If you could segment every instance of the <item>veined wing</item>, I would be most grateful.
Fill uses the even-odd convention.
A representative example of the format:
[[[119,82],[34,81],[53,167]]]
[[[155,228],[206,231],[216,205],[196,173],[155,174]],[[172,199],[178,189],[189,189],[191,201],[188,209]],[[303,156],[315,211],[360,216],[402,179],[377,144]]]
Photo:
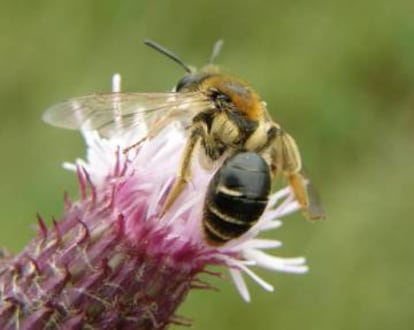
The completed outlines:
[[[306,168],[302,168],[299,174],[302,178],[306,191],[308,201],[308,205],[306,211],[305,209],[305,214],[308,220],[321,220],[326,219],[326,212],[322,202],[320,198],[319,193],[317,189],[313,183],[309,178],[306,173]]]
[[[172,93],[118,93],[94,94],[70,99],[52,106],[46,110],[43,116],[43,120],[51,125],[67,129],[90,130],[97,130],[102,137],[110,137],[129,130],[135,130],[149,132],[155,134],[168,124],[175,120],[179,121],[187,128],[195,114],[212,106],[208,99],[200,92],[182,93]]]
[[[309,220],[317,220],[326,219],[326,212],[324,207],[320,199],[319,194],[312,182],[308,180],[306,187],[308,197],[309,205],[307,210],[306,211],[307,217],[308,215]]]

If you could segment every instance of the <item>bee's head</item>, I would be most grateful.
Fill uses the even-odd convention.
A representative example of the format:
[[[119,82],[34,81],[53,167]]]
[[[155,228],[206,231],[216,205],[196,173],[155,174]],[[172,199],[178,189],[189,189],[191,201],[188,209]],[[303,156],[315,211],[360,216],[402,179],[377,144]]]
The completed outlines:
[[[215,104],[218,109],[232,110],[236,110],[246,118],[250,120],[258,120],[263,117],[263,106],[259,95],[244,81],[226,74],[209,74],[199,84],[198,89],[206,94]]]
[[[192,73],[194,74],[189,73],[185,74],[178,82],[176,85],[175,90],[177,92],[189,92],[198,90],[199,86],[203,83],[202,82],[211,76],[211,74],[207,72],[199,72],[197,73]]]

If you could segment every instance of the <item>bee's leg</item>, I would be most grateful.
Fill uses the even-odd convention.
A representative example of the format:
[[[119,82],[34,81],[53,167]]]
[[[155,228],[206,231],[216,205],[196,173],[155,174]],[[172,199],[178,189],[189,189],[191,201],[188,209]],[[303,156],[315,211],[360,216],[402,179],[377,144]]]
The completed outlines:
[[[309,204],[306,188],[306,181],[300,172],[302,167],[301,157],[295,140],[287,133],[279,129],[277,134],[276,134],[272,148],[272,162],[274,165],[276,171],[280,171],[286,177],[296,199],[302,209],[306,210]]]
[[[123,150],[123,154],[126,154],[131,150],[137,147],[147,139],[149,137],[145,137],[143,138],[142,138],[136,142],[134,144],[130,145],[124,149]]]
[[[307,193],[306,186],[306,182],[302,175],[299,173],[296,173],[288,175],[288,181],[298,203],[302,210],[306,210],[309,206],[308,194]]]
[[[175,201],[182,191],[186,183],[190,180],[191,176],[191,162],[194,150],[203,134],[203,128],[200,126],[196,126],[191,132],[183,153],[181,161],[175,182],[168,194],[167,198],[162,208],[161,215],[162,216],[164,215]]]

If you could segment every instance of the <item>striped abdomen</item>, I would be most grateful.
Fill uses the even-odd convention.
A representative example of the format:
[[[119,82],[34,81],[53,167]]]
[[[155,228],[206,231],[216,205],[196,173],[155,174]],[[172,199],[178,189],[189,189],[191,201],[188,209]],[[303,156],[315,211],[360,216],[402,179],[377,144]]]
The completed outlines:
[[[252,152],[241,152],[228,159],[217,172],[213,177],[209,185],[205,199],[203,215],[203,227],[207,241],[212,245],[221,245],[232,239],[239,237],[250,229],[258,220],[266,208],[271,187],[271,179],[269,167],[261,156]]]

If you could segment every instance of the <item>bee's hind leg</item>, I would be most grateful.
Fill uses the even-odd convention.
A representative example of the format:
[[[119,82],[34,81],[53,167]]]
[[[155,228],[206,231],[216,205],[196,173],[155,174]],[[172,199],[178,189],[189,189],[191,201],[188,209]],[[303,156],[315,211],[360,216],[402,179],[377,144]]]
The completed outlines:
[[[309,203],[306,188],[306,182],[301,173],[302,167],[302,162],[298,147],[294,139],[287,133],[281,130],[280,129],[274,141],[274,146],[273,153],[275,166],[277,170],[280,170],[287,179],[290,187],[294,195],[302,210],[307,210]]]

